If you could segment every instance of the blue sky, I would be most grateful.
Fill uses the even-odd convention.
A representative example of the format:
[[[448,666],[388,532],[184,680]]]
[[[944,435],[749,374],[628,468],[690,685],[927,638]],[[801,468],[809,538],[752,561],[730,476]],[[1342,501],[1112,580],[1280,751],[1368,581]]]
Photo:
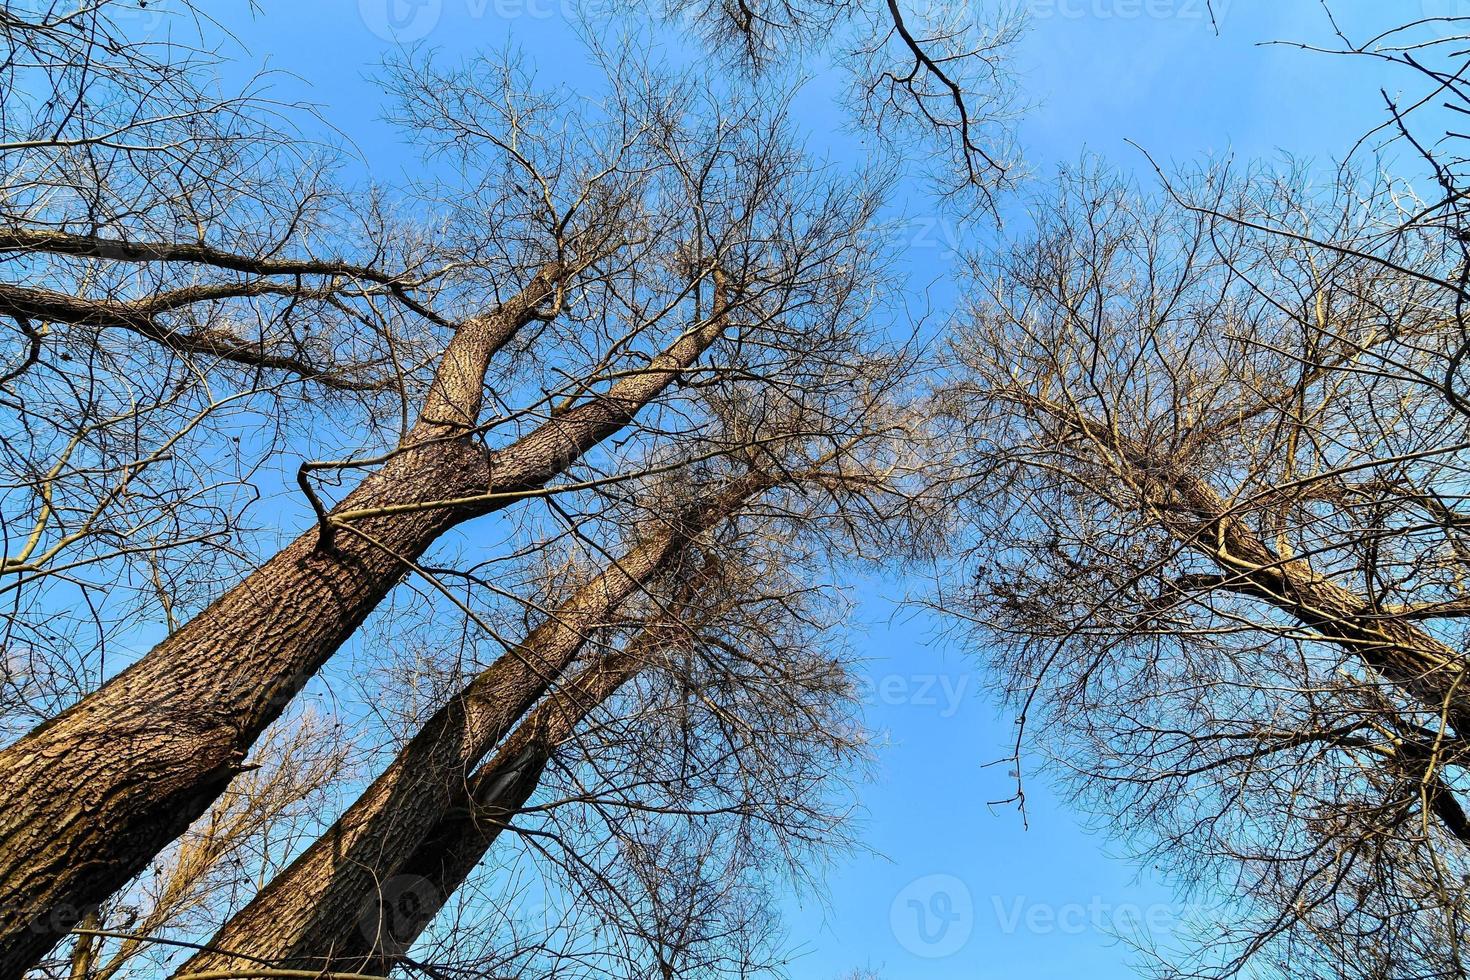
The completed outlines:
[[[852,642],[869,663],[868,719],[883,736],[876,781],[865,790],[861,837],[872,853],[841,860],[829,871],[827,897],[788,901],[792,940],[802,952],[791,971],[800,980],[827,980],[856,967],[872,967],[889,979],[1132,977],[1130,951],[1109,936],[1139,919],[1166,931],[1175,918],[1168,888],[1113,855],[1042,778],[1028,784],[1029,830],[1013,809],[985,804],[1010,792],[1004,766],[984,768],[1003,753],[1014,726],[985,696],[982,678],[962,651],[941,641],[933,618],[894,607],[909,583],[869,579],[856,588],[860,602]],[[1382,115],[1378,86],[1397,86],[1365,63],[1258,43],[1274,39],[1326,41],[1327,23],[1316,0],[1215,0],[1218,36],[1201,0],[1022,0],[1032,19],[1017,65],[1022,89],[1035,107],[1020,127],[1027,165],[1040,177],[1090,151],[1124,171],[1149,172],[1134,141],[1165,164],[1292,155],[1328,164]],[[546,84],[589,84],[560,0],[383,0],[260,1],[258,16],[219,12],[247,49],[246,61],[282,70],[277,95],[309,98],[361,153],[364,170],[389,181],[416,159],[378,119],[381,102],[366,76],[398,40],[421,40],[450,52],[516,45]],[[916,303],[941,313],[953,294],[944,281],[954,243],[988,240],[994,230],[961,227],[936,212],[917,188],[902,206],[912,217],[902,244]],[[841,123],[819,76],[797,105],[813,151],[851,163],[855,139],[832,129]],[[1457,0],[1412,0],[1395,4],[1343,0],[1332,5],[1344,25],[1383,25],[1389,17],[1467,12]]]

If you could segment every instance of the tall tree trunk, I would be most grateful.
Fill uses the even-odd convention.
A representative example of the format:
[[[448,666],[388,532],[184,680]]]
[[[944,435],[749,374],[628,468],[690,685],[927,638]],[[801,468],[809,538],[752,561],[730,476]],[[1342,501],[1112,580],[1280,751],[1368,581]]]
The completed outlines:
[[[645,630],[624,649],[588,667],[565,689],[554,692],[515,729],[495,755],[469,779],[461,794],[417,850],[401,866],[397,877],[364,909],[355,932],[341,936],[337,961],[358,972],[385,976],[418,939],[461,884],[469,877],[501,834],[534,793],[556,748],[568,740],[582,720],[646,667],[659,637]]]
[[[604,622],[634,592],[676,561],[692,537],[711,527],[751,497],[773,485],[771,477],[753,473],[646,529],[641,541],[563,603],[518,646],[500,657],[434,716],[341,818],[218,932],[208,945],[217,952],[200,952],[180,968],[180,974],[211,973],[268,962],[279,968],[352,972],[366,951],[362,916],[376,908],[385,884],[401,877],[403,864],[417,852],[450,810],[465,805],[465,790],[472,768],[495,747],[519,717],[532,709],[577,657],[592,630]],[[369,917],[366,939],[371,940],[376,920]]]
[[[588,449],[626,425],[638,410],[693,364],[723,330],[725,289],[718,275],[711,317],[686,331],[644,369],[552,418],[509,447],[490,452],[473,439],[489,358],[523,325],[538,316],[536,305],[559,293],[564,271],[552,266],[493,314],[467,321],[451,340],[416,425],[399,450],[330,514],[331,539],[311,529],[104,687],[0,753],[0,980],[18,978],[59,940],[87,910],[124,885],[204,811],[237,772],[248,748],[312,675],[354,632],[429,545],[455,524],[495,510],[544,485]]]

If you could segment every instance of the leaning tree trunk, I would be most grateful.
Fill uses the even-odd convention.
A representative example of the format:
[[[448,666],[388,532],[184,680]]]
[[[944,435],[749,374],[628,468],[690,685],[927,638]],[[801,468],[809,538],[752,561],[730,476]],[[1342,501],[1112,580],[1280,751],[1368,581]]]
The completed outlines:
[[[569,739],[579,723],[646,667],[662,639],[645,630],[624,649],[586,668],[565,690],[556,692],[533,711],[486,764],[477,770],[419,848],[401,865],[397,876],[365,904],[355,930],[339,935],[335,960],[356,972],[384,976],[399,963],[460,885],[468,878],[516,814],[526,805],[538,786],[555,749]]]
[[[1147,479],[1159,481],[1156,503],[1162,521],[1181,542],[1214,561],[1220,570],[1216,587],[1254,597],[1293,617],[1296,621],[1344,649],[1429,711],[1443,715],[1459,735],[1470,734],[1470,689],[1464,684],[1466,665],[1462,654],[1410,623],[1373,609],[1362,597],[1314,571],[1307,560],[1283,557],[1270,547],[1199,477],[1174,466],[1153,469]]]
[[[401,869],[450,810],[463,805],[466,784],[474,766],[493,749],[520,716],[528,712],[575,660],[591,633],[631,595],[676,561],[692,538],[774,483],[770,477],[752,472],[685,510],[652,523],[640,542],[555,609],[522,643],[503,655],[436,713],[344,815],[221,929],[208,946],[179,968],[178,976],[222,972],[270,963],[274,968],[355,973],[348,948],[361,946],[364,913],[374,910],[386,884],[401,876]],[[376,919],[368,918],[369,938]]]
[[[1464,655],[1403,618],[1375,609],[1360,596],[1315,571],[1303,557],[1283,557],[1270,547],[1202,477],[1100,422],[1077,415],[1070,408],[1032,396],[1026,401],[1096,442],[1109,455],[1113,466],[1135,489],[1162,528],[1179,543],[1213,562],[1220,572],[1210,586],[1249,596],[1272,606],[1347,651],[1428,711],[1442,715],[1459,735],[1470,735],[1470,687]]]
[[[692,364],[724,329],[724,291],[718,275],[712,316],[686,332],[643,370],[551,419],[508,448],[490,452],[473,439],[489,359],[520,327],[538,315],[535,305],[558,292],[564,271],[554,266],[493,314],[468,321],[455,332],[414,428],[390,460],[330,513],[328,535],[310,530],[102,688],[0,753],[0,980],[13,980],[38,961],[92,907],[125,884],[208,807],[235,774],[251,744],[322,664],[346,641],[425,550],[450,527],[508,505],[518,494],[541,487],[591,447],[614,433]]]

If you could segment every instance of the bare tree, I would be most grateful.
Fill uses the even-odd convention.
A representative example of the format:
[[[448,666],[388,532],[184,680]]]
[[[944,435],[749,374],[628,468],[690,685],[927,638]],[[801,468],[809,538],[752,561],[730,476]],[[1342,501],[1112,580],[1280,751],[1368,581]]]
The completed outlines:
[[[820,3],[765,9],[691,8],[713,51],[730,56],[745,94],[655,70],[636,50],[598,50],[610,77],[605,102],[530,91],[516,64],[404,58],[385,73],[395,121],[425,153],[427,180],[409,187],[357,186],[342,177],[344,156],[305,107],[272,103],[262,77],[227,92],[219,80],[228,28],[186,2],[161,12],[173,28],[149,40],[129,32],[129,4],[105,0],[1,9],[0,317],[15,328],[0,362],[0,725],[0,978],[27,971],[111,978],[226,920],[264,945],[258,916],[279,896],[304,911],[302,877],[343,891],[312,934],[269,912],[285,944],[265,955],[284,962],[337,949],[372,860],[347,873],[312,847],[254,903],[239,907],[295,847],[344,763],[335,742],[314,756],[282,727],[312,717],[298,697],[356,637],[385,646],[427,624],[425,647],[454,659],[507,635],[529,635],[545,662],[503,657],[435,674],[432,697],[396,690],[413,765],[394,767],[348,811],[328,837],[357,829],[384,871],[414,860],[473,783],[472,772],[573,666],[594,671],[588,637],[607,649],[672,575],[678,554],[755,520],[773,541],[867,554],[908,509],[852,472],[853,441],[887,437],[909,359],[868,335],[887,286],[870,231],[886,179],[845,181],[805,160],[789,136],[779,78],[817,51],[846,57],[857,117],[897,151],[924,140],[942,188],[985,206],[1016,177],[1006,56],[1020,25],[1008,16],[983,29],[935,11]],[[733,624],[713,613],[683,644],[682,674],[666,661],[608,689],[638,684],[669,702],[656,718],[616,718],[626,739],[643,722],[663,740],[637,753],[607,717],[578,777],[604,780],[578,807],[554,807],[535,817],[583,829],[550,864],[625,937],[629,969],[759,971],[774,925],[757,883],[758,833],[734,844],[667,795],[672,766],[685,793],[725,798],[701,815],[769,825],[775,850],[817,845],[829,772],[812,760],[847,759],[857,737],[820,728],[846,696],[828,658],[740,660]],[[748,576],[728,611],[764,609],[768,627],[746,643],[801,636],[799,583],[761,591]],[[649,512],[647,486],[709,472],[745,492],[721,504],[668,494],[671,510]],[[582,711],[536,737],[550,766],[585,719]],[[668,861],[704,887],[675,894],[657,873]],[[584,821],[615,825],[616,854],[600,851]],[[778,792],[783,777],[800,780],[813,799]],[[402,949],[367,947],[383,970]],[[383,677],[405,665],[383,651]]]
[[[270,878],[300,845],[329,789],[343,777],[349,753],[333,723],[308,711],[269,731],[255,751],[256,766],[236,780],[208,812],[135,883],[85,916],[69,954],[69,975],[103,980],[158,966],[160,953],[171,949],[157,944],[158,938],[187,932],[211,921],[219,904],[233,902],[233,892]]]
[[[678,557],[691,536],[701,533],[753,494],[768,488],[770,480],[754,477],[681,506],[641,536],[635,546],[552,611],[546,623],[478,676],[426,724],[389,768],[322,838],[242,911],[209,945],[222,950],[249,950],[251,956],[287,968],[355,972],[336,962],[337,951],[357,933],[359,911],[384,881],[397,877],[398,868],[454,803],[466,774],[537,700],[576,657],[594,626],[607,620],[622,602]],[[186,972],[214,972],[232,966],[227,956],[203,953],[184,967]]]
[[[784,694],[762,691],[784,724],[758,760],[735,759],[736,771],[720,773],[730,786],[752,779],[751,767],[785,766],[815,750],[842,754],[847,734],[815,726],[834,710],[821,699],[802,709],[802,697],[836,699],[850,689],[834,662],[819,656],[795,657],[800,645],[763,651],[801,632],[801,623],[780,629],[811,585],[783,584],[783,577],[754,557],[748,544],[736,555],[729,534],[711,534],[753,506],[758,515],[739,537],[751,537],[783,511],[771,491],[794,492],[804,484],[837,495],[882,493],[889,476],[854,464],[874,450],[849,443],[806,463],[788,454],[777,472],[769,440],[761,469],[734,476],[688,502],[677,487],[655,493],[651,514],[685,514],[677,521],[655,517],[633,547],[566,600],[522,643],[481,674],[411,741],[376,784],[325,835],[209,942],[210,949],[179,968],[182,976],[264,963],[294,969],[386,973],[483,856],[511,812],[519,809],[536,789],[553,752],[588,715],[657,661],[674,673],[698,651],[672,652],[695,645],[720,662],[736,655],[793,687]],[[651,621],[622,650],[584,652],[601,623],[615,623],[614,611],[636,595],[651,606]],[[742,803],[788,834],[797,834],[796,811],[819,815],[819,785],[787,802],[765,785]],[[731,666],[716,684],[684,668],[681,682],[722,715],[734,711],[751,683]],[[519,715],[527,715],[478,774],[469,772]],[[655,576],[676,581],[677,593],[667,601],[645,591]],[[648,762],[646,751],[610,772],[623,780]],[[445,720],[461,714],[496,719],[445,731]],[[897,434],[878,428],[863,436],[863,442],[885,444]],[[561,688],[557,680],[579,656],[586,665]],[[753,717],[740,737],[748,753],[756,750]],[[584,787],[582,805],[607,798]],[[799,728],[791,725],[804,711],[820,712]],[[231,959],[230,950],[249,951],[248,960]]]
[[[1049,730],[1046,751],[1120,834],[1189,884],[1236,894],[1162,972],[1219,975],[1254,966],[1293,976],[1460,976],[1467,844],[1463,740],[1466,727],[1462,510],[1466,417],[1450,407],[1442,378],[1458,347],[1454,293],[1443,286],[1457,250],[1440,235],[1402,228],[1400,187],[1347,182],[1324,194],[1298,175],[1258,172],[1239,184],[1218,174],[1172,183],[1180,200],[1208,200],[1207,209],[1142,197],[1096,171],[1067,178],[1039,216],[1037,233],[994,267],[977,262],[976,299],[956,347],[965,374],[946,395],[960,446],[959,473],[978,537],[967,616],[990,648],[1025,727]],[[1392,231],[1392,257],[1341,246]]]
[[[515,961],[515,968],[638,977],[723,975],[750,976],[780,972],[786,959],[770,908],[773,875],[807,881],[820,876],[820,859],[846,839],[841,823],[848,805],[842,781],[863,741],[851,715],[854,687],[830,648],[842,609],[823,610],[824,596],[791,561],[796,521],[777,534],[766,520],[744,518],[701,546],[701,554],[669,587],[675,601],[661,605],[680,613],[653,657],[611,702],[604,702],[551,760],[536,796],[502,828],[492,809],[478,833],[460,823],[469,854],[482,851],[502,829],[514,831],[516,843],[561,877],[572,901],[617,940],[587,946],[610,956],[585,966],[561,942]],[[442,913],[414,961],[483,968]],[[464,867],[432,847],[419,865],[425,881],[440,882],[446,868]],[[495,762],[516,762],[514,735]]]
[[[205,810],[239,771],[251,744],[317,670],[448,530],[521,501],[579,492],[592,497],[650,467],[676,468],[701,455],[701,390],[725,375],[799,399],[822,388],[824,365],[840,364],[865,343],[859,331],[871,269],[863,229],[874,207],[872,193],[811,174],[782,136],[779,116],[717,103],[677,80],[646,75],[622,85],[610,110],[568,127],[563,106],[516,92],[515,73],[485,63],[446,73],[407,67],[398,74],[403,115],[426,141],[463,154],[485,178],[444,207],[449,235],[433,246],[455,282],[436,291],[414,273],[371,273],[383,256],[326,265],[288,245],[291,258],[193,240],[142,238],[136,223],[116,214],[103,231],[15,232],[19,274],[57,284],[60,268],[75,268],[76,283],[57,290],[15,282],[10,310],[19,323],[75,327],[84,361],[42,355],[6,381],[8,395],[59,450],[48,460],[24,427],[15,492],[35,519],[4,562],[18,592],[84,564],[126,570],[141,548],[124,514],[154,464],[176,460],[186,436],[235,397],[263,408],[284,377],[349,391],[386,384],[401,404],[399,431],[353,458],[302,465],[297,481],[317,523],[116,676],[0,753],[6,786],[0,864],[0,973],[17,976],[99,901],[118,889]],[[279,360],[302,302],[372,321],[381,301],[416,319],[422,361],[381,332],[391,371],[327,368],[318,359]],[[161,269],[167,275],[227,275],[219,284],[170,287],[145,281],[137,300],[111,291],[93,300],[82,284]],[[487,412],[484,382],[493,358],[507,348],[548,351],[540,365],[521,360]],[[249,315],[268,325],[257,343],[216,342],[219,318]],[[599,457],[578,477],[550,486],[595,447],[620,432],[625,451]],[[368,470],[360,485],[334,505],[317,476]],[[141,204],[188,215],[188,200],[154,200],[157,183],[131,189]],[[253,222],[263,238],[274,224],[248,205],[231,219]],[[107,386],[113,402],[145,405],[114,414],[94,401]],[[203,513],[198,538],[230,534]],[[647,405],[664,400],[647,426],[627,428]],[[706,456],[759,447],[708,441]],[[438,312],[413,294],[431,290]]]

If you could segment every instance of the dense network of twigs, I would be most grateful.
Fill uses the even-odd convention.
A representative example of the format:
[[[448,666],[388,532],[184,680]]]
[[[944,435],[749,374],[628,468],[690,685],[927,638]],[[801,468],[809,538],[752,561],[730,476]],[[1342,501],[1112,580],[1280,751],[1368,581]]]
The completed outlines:
[[[1006,256],[974,261],[973,302],[954,344],[957,378],[941,397],[960,449],[959,475],[976,530],[965,616],[990,649],[1000,685],[1020,710],[1025,742],[1039,747],[1094,806],[1100,822],[1204,903],[1168,945],[1145,949],[1162,976],[1463,977],[1470,828],[1467,818],[1465,660],[1467,451],[1470,423],[1464,407],[1466,233],[1455,113],[1463,109],[1463,39],[1453,18],[1421,21],[1333,51],[1399,63],[1430,83],[1412,106],[1387,101],[1388,120],[1361,145],[1399,161],[1399,176],[1344,167],[1326,181],[1306,169],[1167,175],[1151,194],[1094,166],[1066,175],[1038,207],[1034,233]]]
[[[626,3],[623,15],[694,30],[714,67],[669,68],[645,45],[585,41],[607,84],[597,95],[536,87],[515,60],[400,53],[380,73],[386,116],[422,155],[416,183],[372,185],[309,107],[271,102],[263,77],[230,89],[229,27],[186,3],[167,7],[168,32],[135,31],[140,4],[0,4],[0,978],[130,976],[741,977],[782,973],[789,953],[773,893],[810,884],[850,840],[847,820],[867,758],[840,584],[852,563],[939,559],[937,607],[955,619],[1019,719],[1015,761],[1040,753],[1104,827],[1209,905],[1145,962],[1163,976],[1463,977],[1470,898],[1470,676],[1463,623],[1470,614],[1470,368],[1466,17],[1429,17],[1356,41],[1329,18],[1325,53],[1394,68],[1419,87],[1383,97],[1383,121],[1333,168],[1222,167],[1128,181],[1091,162],[1038,191],[1020,236],[972,254],[940,354],[895,339],[902,287],[878,230],[891,184],[922,163],[928,192],[969,214],[991,211],[1022,175],[1011,126],[1020,104],[1009,67],[1021,20],[950,7],[830,0]],[[847,117],[893,165],[845,169],[808,156],[789,116],[789,83],[819,58],[848,72]]]

